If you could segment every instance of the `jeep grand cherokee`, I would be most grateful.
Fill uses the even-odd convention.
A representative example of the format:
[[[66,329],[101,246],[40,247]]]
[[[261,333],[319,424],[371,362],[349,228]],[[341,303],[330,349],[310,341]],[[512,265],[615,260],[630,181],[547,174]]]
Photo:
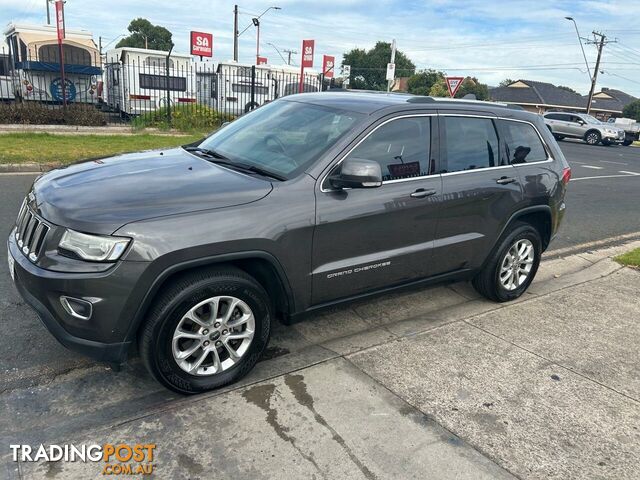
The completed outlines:
[[[135,343],[150,373],[165,386],[182,393],[195,393],[225,385],[242,377],[254,366],[267,344],[275,317],[288,323],[328,306],[410,285],[469,279],[481,294],[500,303],[521,296],[536,275],[541,255],[557,231],[565,210],[564,197],[571,170],[540,116],[498,104],[393,94],[328,92],[290,96],[273,102],[232,122],[196,145],[83,162],[43,174],[34,183],[23,204],[8,242],[12,275],[22,296],[38,313],[46,327],[65,346],[104,361],[122,364]]]

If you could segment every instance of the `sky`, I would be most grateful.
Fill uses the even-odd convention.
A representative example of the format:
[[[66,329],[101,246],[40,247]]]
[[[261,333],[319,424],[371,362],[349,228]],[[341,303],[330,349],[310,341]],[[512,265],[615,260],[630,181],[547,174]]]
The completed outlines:
[[[574,26],[565,16],[573,16],[583,38],[593,39],[592,30],[600,31],[616,42],[605,45],[597,87],[617,88],[640,98],[640,23],[638,19],[640,0],[402,0],[275,0],[271,3],[260,1],[239,0],[240,30],[251,23],[251,19],[271,6],[279,6],[282,10],[271,10],[261,18],[260,51],[273,64],[283,63],[275,48],[300,50],[302,39],[316,39],[314,66],[321,67],[322,54],[335,55],[338,66],[343,53],[357,47],[369,49],[378,41],[396,40],[399,49],[409,56],[419,69],[434,68],[455,76],[476,76],[482,82],[495,86],[505,78],[545,81],[570,87],[583,94],[589,93],[590,81]],[[176,52],[189,52],[189,30],[211,32],[214,36],[214,62],[232,59],[233,1],[205,0],[111,0],[100,2],[81,0],[67,0],[65,7],[67,28],[83,28],[92,31],[96,42],[101,35],[104,45],[125,32],[131,19],[141,16],[173,32]],[[45,0],[0,0],[0,25],[12,22],[46,23]],[[255,59],[256,31],[252,26],[240,38],[240,61],[250,63]],[[584,45],[590,68],[594,68],[597,52],[595,45]],[[299,54],[292,60],[299,65]]]

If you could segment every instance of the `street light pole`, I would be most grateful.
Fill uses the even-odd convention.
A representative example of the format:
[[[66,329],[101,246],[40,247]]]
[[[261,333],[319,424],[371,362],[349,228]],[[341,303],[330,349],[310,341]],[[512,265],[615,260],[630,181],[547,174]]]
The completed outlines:
[[[259,63],[260,51],[260,22],[258,18],[253,18],[253,22],[256,27],[257,31],[256,38],[256,65],[260,64]]]
[[[238,60],[238,38],[239,34],[238,27],[238,5],[234,5],[234,31],[233,40],[234,38],[233,45],[233,57],[235,62],[239,61]]]
[[[582,42],[577,25],[577,24],[573,17],[568,16],[564,18],[572,22],[573,22],[579,42],[582,52],[585,63],[590,80],[592,80],[592,77],[589,65],[586,56]]]
[[[255,26],[257,29],[257,44],[256,64],[257,62],[257,58],[259,55],[259,34],[260,18],[264,15],[271,10],[281,10],[282,7],[276,6],[269,7],[259,15],[256,17],[252,18],[252,23],[247,26],[243,31],[234,36],[234,58],[237,62],[237,38],[245,32],[252,26]],[[235,16],[235,23],[237,26],[237,7],[236,5]]]

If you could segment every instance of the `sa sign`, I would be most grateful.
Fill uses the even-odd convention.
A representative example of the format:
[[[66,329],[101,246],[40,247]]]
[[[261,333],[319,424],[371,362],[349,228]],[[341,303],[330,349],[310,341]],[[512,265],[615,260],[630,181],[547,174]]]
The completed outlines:
[[[313,67],[313,63],[314,51],[315,44],[314,40],[303,40],[302,49],[302,68]]]
[[[191,55],[197,55],[203,57],[213,57],[213,35],[209,33],[191,31]]]
[[[335,57],[333,56],[323,55],[323,75],[327,78],[333,78],[334,76]]]

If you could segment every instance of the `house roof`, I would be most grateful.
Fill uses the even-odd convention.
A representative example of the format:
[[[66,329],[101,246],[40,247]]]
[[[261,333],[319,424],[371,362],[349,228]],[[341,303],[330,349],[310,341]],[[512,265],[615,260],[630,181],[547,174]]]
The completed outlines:
[[[588,97],[562,89],[550,83],[526,80],[518,80],[506,86],[489,89],[492,100],[517,104],[539,105],[549,107],[586,110]],[[594,94],[592,108],[596,110],[621,113],[624,107],[637,99],[630,95],[619,90],[604,88],[602,90]]]
[[[586,108],[586,98],[579,94],[571,92],[556,86],[550,83],[526,80],[518,80],[507,86],[494,88],[490,90],[490,95],[492,99],[504,102],[541,105],[572,108]]]

